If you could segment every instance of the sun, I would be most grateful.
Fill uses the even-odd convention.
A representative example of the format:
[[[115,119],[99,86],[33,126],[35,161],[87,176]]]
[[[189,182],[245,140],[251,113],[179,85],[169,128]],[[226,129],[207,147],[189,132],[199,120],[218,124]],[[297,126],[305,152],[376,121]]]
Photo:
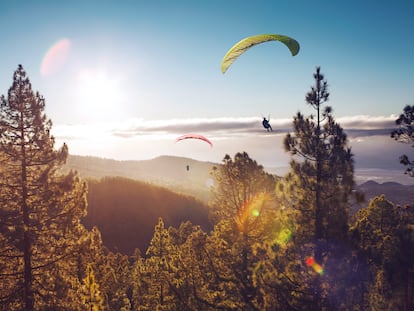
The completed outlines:
[[[84,69],[79,72],[77,77],[76,92],[76,105],[80,114],[89,120],[94,121],[107,121],[115,118],[123,114],[123,101],[125,94],[122,89],[122,82],[120,78],[110,74],[106,71],[102,69]]]

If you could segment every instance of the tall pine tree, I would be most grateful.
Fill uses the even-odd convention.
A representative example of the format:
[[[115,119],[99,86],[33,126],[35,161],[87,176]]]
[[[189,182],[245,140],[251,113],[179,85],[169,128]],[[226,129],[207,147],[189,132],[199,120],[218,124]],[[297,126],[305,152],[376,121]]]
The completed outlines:
[[[13,83],[8,92],[7,98],[2,96],[0,102],[0,146],[2,171],[0,197],[1,204],[0,209],[1,217],[0,232],[3,236],[1,248],[1,265],[7,269],[1,271],[1,293],[2,305],[9,309],[31,310],[53,308],[69,308],[71,303],[76,303],[76,285],[77,276],[71,272],[75,270],[78,245],[82,242],[80,219],[86,213],[86,185],[79,180],[75,173],[60,174],[59,169],[65,162],[69,151],[65,144],[58,150],[54,150],[54,139],[50,133],[52,122],[44,115],[45,99],[38,93],[33,92],[30,82],[23,67],[19,65],[13,76]]]
[[[312,256],[318,264],[325,265],[333,247],[346,242],[348,227],[348,211],[349,207],[348,200],[354,186],[353,173],[353,156],[350,149],[347,145],[347,137],[340,125],[333,119],[332,110],[328,105],[323,110],[321,106],[329,100],[328,84],[318,66],[314,74],[315,84],[306,95],[306,102],[316,111],[316,115],[305,117],[302,113],[298,112],[293,121],[294,134],[287,134],[284,141],[285,148],[292,156],[290,173],[285,177],[286,184],[290,184],[289,188],[297,189],[293,195],[294,208],[298,210],[299,214],[298,222],[300,231],[296,231],[296,242],[300,245],[309,245],[313,251],[307,256]],[[315,298],[313,302],[315,310],[321,310],[326,303],[326,293],[317,277],[313,285]]]

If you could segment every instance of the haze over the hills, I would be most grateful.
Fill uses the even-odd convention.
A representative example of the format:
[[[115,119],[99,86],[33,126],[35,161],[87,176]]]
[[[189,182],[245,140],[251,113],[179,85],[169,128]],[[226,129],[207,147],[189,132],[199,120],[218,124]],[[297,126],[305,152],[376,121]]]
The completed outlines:
[[[164,187],[178,193],[192,196],[206,203],[209,201],[210,193],[210,188],[214,183],[210,175],[211,169],[221,163],[205,162],[183,157],[165,156],[158,157],[150,160],[132,161],[121,161],[88,156],[84,156],[70,155],[64,169],[72,169],[78,171],[81,177],[98,179],[107,176],[118,176],[141,181]],[[411,193],[414,193],[414,178],[405,175],[402,165],[400,170],[394,169],[356,169],[355,174],[355,179],[358,187],[362,187],[362,190],[367,193],[366,198],[369,199],[377,195],[384,194],[396,203],[401,204],[411,202]],[[287,172],[288,167],[276,168],[265,168],[268,172],[280,176]]]
[[[218,162],[199,161],[188,157],[166,156],[161,156],[148,160],[127,160],[125,161],[89,156],[70,155],[66,167],[77,170],[81,176],[86,177],[99,178],[105,176],[120,176],[164,185],[170,183],[179,187],[179,185],[188,185],[195,186],[194,181],[198,187],[203,189],[211,185],[210,171],[213,166],[222,164]],[[414,179],[404,174],[404,167],[397,163],[388,168],[378,168],[367,166],[356,166],[355,171],[355,179],[358,185],[372,179],[378,183],[391,182],[397,182],[401,184],[410,185],[414,185]],[[265,170],[275,175],[282,176],[287,172],[289,168],[286,163],[286,166],[273,166],[269,167],[264,165]]]

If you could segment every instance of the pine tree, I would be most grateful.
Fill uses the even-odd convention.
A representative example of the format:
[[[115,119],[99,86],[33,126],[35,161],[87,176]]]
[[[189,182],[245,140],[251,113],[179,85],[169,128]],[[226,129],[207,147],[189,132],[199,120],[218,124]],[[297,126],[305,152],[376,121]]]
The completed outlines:
[[[230,308],[237,308],[245,310],[259,310],[261,306],[261,300],[258,288],[253,283],[254,268],[259,259],[253,251],[255,243],[262,243],[274,232],[270,227],[272,217],[268,216],[274,212],[273,196],[276,178],[264,171],[263,167],[249,157],[247,153],[243,152],[235,155],[233,160],[228,154],[224,157],[222,166],[213,171],[216,186],[213,190],[213,201],[211,205],[211,215],[216,224],[210,236],[206,247],[211,259],[210,267],[218,275],[221,286],[225,288],[223,300],[221,304]]]
[[[213,199],[210,205],[210,212],[212,220],[217,222],[223,219],[234,219],[240,211],[240,208],[244,205],[249,205],[246,203],[254,199],[254,197],[263,193],[273,193],[274,189],[275,179],[272,175],[265,172],[263,166],[259,165],[255,160],[251,159],[246,152],[237,152],[233,160],[229,155],[225,155],[222,166],[213,168],[212,174],[217,186],[213,188]]]
[[[82,286],[83,294],[82,301],[85,307],[87,307],[83,309],[86,311],[99,311],[104,310],[103,305],[103,300],[102,295],[99,288],[99,284],[96,282],[95,277],[94,271],[91,265],[87,265],[86,275],[82,282]]]
[[[102,293],[104,294],[107,300],[108,310],[119,310],[124,307],[129,305],[129,292],[131,284],[130,277],[131,279],[131,267],[127,256],[120,253],[106,252],[97,268],[99,271],[95,272],[97,276],[99,272],[99,279]]]
[[[295,232],[298,245],[309,245],[308,252],[320,266],[325,264],[332,250],[332,244],[342,243],[346,242],[348,227],[348,200],[354,185],[353,174],[353,156],[350,149],[347,145],[347,137],[340,125],[335,122],[332,113],[332,109],[328,106],[322,110],[322,105],[328,101],[329,95],[327,82],[317,66],[314,76],[315,84],[306,95],[306,101],[316,112],[316,116],[312,115],[307,117],[298,112],[293,121],[294,134],[287,134],[284,141],[285,148],[292,156],[290,171],[285,178],[285,188],[294,190],[292,200],[293,206],[298,212],[298,218],[299,230]],[[318,278],[315,278],[313,286],[315,290],[313,305],[314,310],[321,310],[326,303],[326,294]]]
[[[141,286],[142,297],[139,298],[142,300],[142,305],[138,306],[138,310],[176,310],[176,300],[172,290],[171,281],[177,268],[176,257],[177,252],[172,242],[168,231],[164,226],[163,218],[159,218],[157,225],[155,227],[154,234],[146,253],[147,257],[143,266],[140,266],[141,270],[140,273],[143,278]]]
[[[66,161],[68,149],[65,144],[58,150],[54,150],[54,139],[50,132],[52,123],[44,114],[45,100],[39,93],[33,93],[29,80],[23,67],[19,65],[13,76],[13,83],[6,98],[2,96],[0,102],[0,147],[2,171],[0,197],[0,211],[1,215],[0,230],[2,236],[1,263],[6,269],[1,272],[0,284],[2,304],[29,311],[30,310],[52,307],[68,307],[74,300],[76,289],[72,288],[76,277],[72,272],[76,264],[76,256],[82,233],[80,219],[86,212],[86,184],[81,182],[75,173],[71,172],[65,175],[59,173],[59,169]]]
[[[309,193],[313,201],[307,202],[306,207],[313,206],[310,213],[302,211],[306,223],[313,223],[314,240],[326,239],[328,234],[335,232],[335,237],[345,236],[347,231],[347,208],[348,198],[354,186],[353,175],[353,156],[350,149],[347,145],[347,137],[340,125],[336,123],[333,117],[331,107],[326,107],[322,113],[321,107],[328,99],[329,95],[326,82],[318,67],[314,75],[315,84],[307,95],[306,100],[316,111],[316,122],[313,115],[306,118],[299,112],[293,119],[294,135],[288,133],[284,141],[286,150],[292,155],[291,170],[287,179],[295,183],[301,183],[302,188]],[[322,260],[320,252],[315,259]],[[295,181],[292,175],[297,176]]]

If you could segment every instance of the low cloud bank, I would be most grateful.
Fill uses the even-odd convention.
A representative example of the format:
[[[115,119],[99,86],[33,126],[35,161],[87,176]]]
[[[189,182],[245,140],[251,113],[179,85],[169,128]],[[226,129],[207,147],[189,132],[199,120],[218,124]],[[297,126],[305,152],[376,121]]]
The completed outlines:
[[[54,131],[56,138],[62,138],[81,139],[85,136],[107,135],[126,139],[148,135],[150,136],[165,135],[179,135],[189,133],[199,133],[215,138],[245,135],[255,136],[259,133],[263,133],[264,129],[261,123],[262,119],[258,117],[225,117],[221,118],[204,118],[182,119],[158,120],[130,119],[121,124],[94,124],[72,125],[59,125],[55,126]],[[377,116],[357,115],[359,116],[343,117],[335,119],[344,129],[347,134],[350,138],[365,137],[379,135],[389,135],[391,131],[395,128],[395,123],[396,115],[384,116]],[[273,134],[287,133],[292,131],[292,119],[274,119],[269,121],[273,129]]]
[[[291,132],[292,119],[270,119],[274,132],[268,132],[263,128],[259,117],[239,117],[237,118],[207,118],[156,120],[130,119],[121,124],[117,123],[107,124],[79,124],[55,125],[52,129],[52,134],[56,137],[57,148],[64,142],[68,143],[70,154],[89,155],[124,160],[135,160],[148,159],[163,155],[183,156],[205,161],[221,162],[225,154],[233,155],[237,152],[245,151],[259,163],[267,167],[289,167],[290,155],[284,151],[283,140],[286,133]],[[379,117],[362,115],[358,116],[336,118],[336,120],[344,129],[349,139],[349,143],[355,156],[355,164],[357,169],[368,168],[375,168],[401,170],[399,155],[413,153],[411,146],[393,141],[390,137],[390,133],[395,127],[395,115]],[[214,144],[213,149],[199,141],[174,142],[177,137],[188,133],[197,133],[208,137]]]

